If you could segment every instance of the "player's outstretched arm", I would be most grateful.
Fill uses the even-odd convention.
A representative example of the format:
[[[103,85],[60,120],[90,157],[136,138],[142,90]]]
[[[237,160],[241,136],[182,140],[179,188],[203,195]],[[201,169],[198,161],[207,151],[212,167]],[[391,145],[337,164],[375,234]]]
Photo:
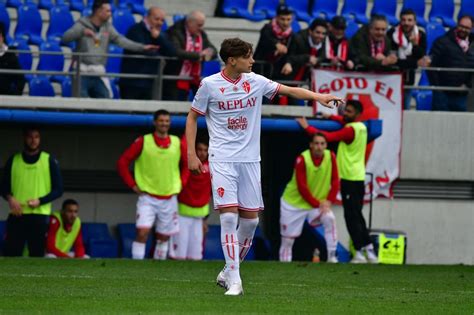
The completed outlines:
[[[188,166],[189,170],[194,173],[200,174],[203,166],[196,154],[195,147],[196,136],[197,130],[197,120],[199,115],[191,109],[187,117],[186,124],[186,136],[187,146]]]
[[[340,98],[330,94],[326,94],[316,93],[309,90],[297,87],[292,87],[281,85],[279,92],[279,94],[289,96],[293,98],[314,101],[318,102],[324,106],[329,108],[333,108],[338,106],[344,104],[344,100]]]

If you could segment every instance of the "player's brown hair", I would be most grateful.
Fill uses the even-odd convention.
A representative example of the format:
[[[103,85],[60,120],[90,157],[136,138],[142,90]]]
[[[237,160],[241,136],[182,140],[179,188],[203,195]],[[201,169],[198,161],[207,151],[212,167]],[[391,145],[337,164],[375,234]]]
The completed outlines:
[[[325,139],[325,140],[327,144],[327,140],[326,136],[323,134],[324,133],[318,132],[314,134],[310,137],[310,142],[313,142],[315,137],[321,137]]]
[[[222,42],[219,54],[223,62],[227,63],[228,58],[233,57],[235,58],[240,57],[249,57],[253,52],[252,44],[249,43],[238,38],[229,38],[231,39],[226,39]]]

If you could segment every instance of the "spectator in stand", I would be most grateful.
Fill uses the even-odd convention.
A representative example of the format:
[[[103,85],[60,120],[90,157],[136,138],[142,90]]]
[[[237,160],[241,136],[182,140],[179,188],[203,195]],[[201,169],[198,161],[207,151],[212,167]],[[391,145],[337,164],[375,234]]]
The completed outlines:
[[[354,67],[354,62],[349,58],[350,54],[349,49],[350,47],[348,39],[345,36],[345,32],[347,25],[345,18],[341,16],[335,16],[331,21],[328,26],[329,33],[325,40],[325,55],[325,60],[321,61],[326,64],[330,64],[334,67],[338,67],[342,66],[345,70],[352,70]]]
[[[335,218],[330,206],[336,201],[339,185],[339,180],[335,154],[328,150],[325,136],[320,133],[316,133],[312,137],[308,148],[297,157],[292,178],[286,187],[280,201],[280,225],[281,243],[279,254],[280,261],[288,262],[292,261],[292,249],[295,239],[301,235],[303,224],[307,220],[311,226],[323,225],[327,249],[327,263],[338,263],[336,254],[337,242],[337,234]]]
[[[322,19],[314,19],[307,29],[302,30],[295,35],[289,47],[288,57],[286,62],[281,71],[282,74],[287,75],[292,75],[295,81],[306,80],[310,77],[311,69],[321,63],[324,58],[324,42],[327,32],[327,23]]]
[[[400,15],[400,24],[389,30],[387,34],[391,42],[391,46],[394,51],[396,49],[398,61],[397,62],[398,67],[403,71],[405,85],[413,85],[415,80],[415,69],[419,66],[425,67],[430,65],[430,59],[426,55],[427,42],[426,41],[426,34],[416,25],[416,15],[414,11],[410,9],[404,9]],[[411,98],[411,90],[404,90],[404,109],[409,109]]]
[[[274,80],[290,80],[293,78],[286,74],[287,70],[282,73],[282,69],[287,62],[289,48],[294,38],[294,34],[291,26],[293,18],[293,13],[287,5],[279,5],[276,11],[277,15],[268,23],[264,25],[260,32],[260,37],[253,56],[256,62],[253,66],[254,72],[262,75]],[[274,98],[273,103],[280,104],[286,103],[278,96]]]
[[[169,39],[173,44],[176,50],[176,54],[179,60],[169,61],[165,68],[165,74],[178,76],[191,77],[192,81],[186,80],[168,80],[164,81],[164,98],[170,100],[179,100],[186,101],[191,90],[194,94],[197,90],[201,80],[201,62],[215,59],[217,55],[217,50],[210,41],[204,29],[205,21],[205,16],[203,12],[196,10],[187,15],[186,18],[177,22],[171,27],[167,31]]]
[[[150,7],[146,15],[141,22],[137,23],[128,30],[126,37],[132,41],[148,45],[153,45],[159,47],[158,51],[146,53],[146,55],[155,56],[176,56],[176,51],[173,45],[168,39],[167,34],[161,31],[162,26],[165,21],[165,11],[157,7]],[[119,82],[121,99],[129,99],[152,100],[153,90],[159,88],[153,85],[155,79],[135,79],[121,78]],[[138,53],[129,50],[125,50],[121,70],[122,73],[143,74],[157,74],[160,66],[160,61],[155,59],[151,60],[131,58],[126,58],[127,55],[134,55]]]
[[[154,132],[138,138],[131,145],[121,156],[117,163],[118,172],[124,181],[138,196],[136,222],[137,236],[132,245],[132,258],[137,259],[144,259],[146,242],[151,229],[155,224],[156,242],[154,259],[165,260],[168,254],[168,241],[170,236],[179,232],[179,226],[177,210],[177,195],[182,189],[180,174],[181,145],[179,138],[168,133],[171,124],[170,115],[166,110],[158,110],[152,115],[155,128]],[[134,160],[134,178],[129,169]]]
[[[350,50],[351,58],[357,66],[361,66],[363,70],[372,71],[388,71],[393,70],[397,62],[397,58],[395,53],[391,51],[391,44],[389,39],[386,35],[388,24],[386,17],[381,15],[373,15],[368,26],[364,26],[351,38],[350,45]]]
[[[25,84],[25,79],[23,74],[14,74],[0,73],[0,95],[21,95]],[[6,42],[6,33],[4,24],[0,22],[0,69],[4,70],[8,69],[13,70],[22,70],[17,57],[14,53],[8,51],[9,49]]]
[[[54,157],[40,149],[41,140],[39,128],[29,127],[23,131],[24,143],[24,150],[10,157],[5,164],[1,189],[1,194],[8,202],[10,212],[6,224],[5,256],[22,256],[26,242],[30,257],[45,257],[45,237],[48,226],[48,218],[51,213],[51,202],[61,196],[63,192],[63,185],[58,163]]]
[[[365,191],[365,175],[366,171],[365,158],[367,139],[367,127],[359,120],[363,109],[362,104],[356,100],[348,100],[344,109],[343,117],[334,115],[330,116],[331,119],[345,123],[343,128],[337,131],[331,132],[321,131],[309,125],[305,118],[296,119],[300,125],[310,136],[320,132],[325,136],[328,142],[339,142],[338,147],[336,160],[340,178],[340,189],[347,229],[356,249],[356,252],[351,262],[354,263],[378,263],[378,259],[376,255],[362,211]]]
[[[472,33],[473,23],[473,18],[469,16],[463,16],[458,21],[457,26],[446,34],[435,41],[431,49],[430,54],[432,60],[431,67],[455,68],[474,69],[474,37]],[[433,91],[433,110],[446,111],[466,111],[467,92],[437,91]],[[472,73],[462,72],[445,72],[429,71],[428,74],[431,85],[457,87],[462,87],[471,86],[472,82]]]
[[[78,215],[79,209],[79,205],[77,201],[72,199],[66,199],[63,203],[60,211],[53,212],[50,218],[50,223],[47,235],[46,250],[47,254],[46,255],[47,258],[88,258],[85,252],[82,235],[81,225],[81,221]],[[70,251],[74,247],[74,252]]]
[[[64,34],[62,40],[65,43],[76,41],[76,52],[100,55],[107,55],[110,42],[114,43],[128,50],[137,52],[152,51],[158,50],[158,47],[154,45],[145,45],[141,43],[134,42],[120,35],[109,20],[111,16],[111,6],[109,0],[95,0],[92,7],[92,15],[88,17],[82,17],[68,30]],[[104,98],[110,98],[112,94],[110,82],[107,77],[89,76],[83,76],[81,79],[81,97]],[[81,56],[79,65],[75,63],[74,67],[80,67],[81,72],[85,74],[106,74],[105,65],[107,61],[107,56]]]
[[[209,204],[211,196],[211,181],[209,169],[208,154],[208,143],[202,140],[196,141],[196,153],[203,166],[202,171],[200,174],[190,172],[187,165],[186,140],[185,136],[182,137],[182,152],[181,175],[183,188],[178,197],[178,207],[180,231],[171,237],[170,257],[174,259],[179,259],[202,260],[203,254],[204,231],[207,230],[207,217],[209,214]]]

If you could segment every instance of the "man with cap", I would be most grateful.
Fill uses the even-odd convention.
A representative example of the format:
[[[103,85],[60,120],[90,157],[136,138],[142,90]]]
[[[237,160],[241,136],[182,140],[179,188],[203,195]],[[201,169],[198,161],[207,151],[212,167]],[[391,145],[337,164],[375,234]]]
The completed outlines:
[[[347,26],[345,18],[341,16],[335,16],[328,25],[328,29],[329,33],[325,40],[325,58],[324,63],[329,63],[334,66],[342,65],[345,69],[350,70],[354,68],[354,62],[349,59],[349,42],[345,35],[345,31]]]
[[[260,37],[255,50],[253,58],[257,61],[257,65],[253,67],[255,72],[275,80],[280,79],[289,79],[286,75],[282,74],[282,68],[287,61],[288,51],[290,45],[294,38],[294,34],[291,26],[293,19],[293,12],[285,5],[279,5],[276,10],[277,14],[270,22],[264,25],[260,32]]]

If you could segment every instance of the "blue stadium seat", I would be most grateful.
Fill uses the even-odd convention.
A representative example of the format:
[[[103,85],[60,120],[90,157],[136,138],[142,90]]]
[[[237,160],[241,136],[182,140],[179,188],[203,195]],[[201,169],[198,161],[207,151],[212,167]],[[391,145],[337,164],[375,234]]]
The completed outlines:
[[[32,68],[33,58],[31,53],[26,52],[24,53],[19,53],[18,56],[19,61],[20,65],[23,70],[31,70]],[[26,41],[22,40],[15,40],[10,44],[12,48],[12,49],[26,51],[32,52]],[[32,77],[32,75],[25,75],[25,79],[30,80]]]
[[[430,85],[427,73],[424,69],[421,73],[421,76],[418,83],[419,86],[426,86]],[[418,93],[420,93],[422,91],[427,91],[425,90],[415,90],[415,89],[411,91],[411,96],[415,98],[416,100]]]
[[[292,32],[295,33],[299,32],[301,29],[301,27],[298,21],[293,14],[293,18],[291,26],[292,28]]]
[[[311,12],[312,12],[312,16],[315,18],[323,18],[328,21],[332,19],[333,17],[337,15],[338,2],[336,1],[318,0],[314,0]]]
[[[50,11],[50,19],[49,26],[47,32],[47,41],[55,41],[60,43],[62,37],[65,31],[74,25],[74,20],[68,6],[64,5],[60,5],[53,7]]]
[[[431,111],[432,109],[432,101],[433,95],[432,91],[424,90],[418,92],[415,98],[416,100],[416,109],[422,111]]]
[[[429,16],[429,22],[437,22],[442,21],[443,25],[449,27],[455,27],[456,23],[453,18],[454,12],[454,0],[432,0],[432,4],[431,9]]]
[[[428,23],[425,29],[426,30],[427,40],[427,52],[430,52],[432,46],[434,42],[438,37],[443,36],[446,32],[446,31],[442,25],[438,23]]]
[[[55,93],[53,87],[50,82],[48,78],[44,76],[36,76],[38,77],[34,77],[29,80],[29,95],[31,96],[35,96],[54,97]]]
[[[187,16],[183,14],[174,14],[173,17],[173,24],[185,18]]]
[[[260,16],[265,16],[266,19],[270,19],[276,16],[276,9],[280,2],[279,0],[255,0],[255,2],[252,10],[253,14],[253,15]]]
[[[40,45],[43,41],[41,37],[41,32],[43,23],[38,9],[36,5],[30,3],[22,5],[18,9],[18,14],[17,25],[15,31],[15,39],[22,39],[26,40],[30,43],[36,45]]]
[[[61,93],[62,97],[72,97],[72,81],[70,77],[65,77],[65,78],[61,83]]]
[[[69,7],[70,5],[70,10],[74,11],[83,12],[86,8],[83,1],[81,0],[70,0]],[[60,0],[61,1],[63,0]],[[57,3],[58,5],[58,2]]]
[[[106,67],[106,71],[109,73],[120,73],[121,71],[121,66],[122,58],[120,57],[109,57],[107,61]],[[123,53],[123,48],[113,44],[112,43],[109,47],[108,53],[111,54],[118,54],[122,55]]]
[[[0,221],[0,255],[3,256],[4,250],[5,233],[6,231],[6,222],[4,221]]]
[[[348,39],[352,38],[359,29],[359,24],[352,20],[348,20],[347,23],[347,27],[345,31],[345,35]]]
[[[49,52],[62,53],[60,54],[41,54],[39,59],[39,63],[37,69],[41,71],[64,71],[64,65],[65,59],[61,48],[58,43],[53,41],[54,42],[45,42],[41,44],[39,48],[40,52]],[[56,82],[62,82],[66,77],[62,75],[52,75],[49,80]]]
[[[403,9],[401,10],[407,9],[411,9],[416,13],[417,23],[419,25],[423,27],[425,27],[427,23],[427,22],[424,17],[425,15],[425,0],[404,0],[403,3]]]
[[[83,240],[86,248],[86,252],[92,257],[110,258],[114,258],[118,256],[118,245],[117,241],[110,236],[107,224],[105,223],[82,223],[82,230]]]
[[[54,5],[53,1],[51,0],[39,0],[38,5],[39,8],[41,9],[50,10]]]
[[[121,7],[123,7],[131,9],[133,13],[136,13],[141,15],[145,15],[146,13],[146,9],[144,6],[144,0],[119,0],[118,2],[118,6]]]
[[[217,60],[212,60],[210,61],[206,61],[202,63],[202,67],[201,74],[202,77],[206,77],[216,73],[219,73],[221,70],[221,65],[219,61]]]
[[[366,15],[367,4],[367,0],[345,0],[342,10],[341,16],[342,15],[348,20],[352,19],[353,20],[357,21],[358,23],[367,24],[368,22]]]
[[[224,260],[224,256],[222,250],[220,232],[220,225],[209,225],[209,229],[205,239],[204,246],[204,251],[203,260]]]
[[[132,244],[136,237],[136,227],[134,223],[122,223],[117,225],[120,247],[121,257],[126,258],[132,258],[132,254],[131,250],[132,248]],[[146,244],[145,257],[149,258],[153,256],[151,251],[153,246],[153,233],[150,233]]]
[[[92,14],[92,8],[90,7],[85,7],[81,12],[81,16],[84,17],[91,16]]]
[[[458,19],[463,16],[468,15],[469,15],[472,17],[474,17],[474,0],[461,0],[460,8],[458,16]]]
[[[371,13],[373,15],[375,14],[387,16],[386,17],[388,21],[390,25],[395,25],[399,23],[399,21],[396,16],[397,2],[397,0],[374,0],[373,7]]]
[[[297,20],[302,21],[306,21],[304,22],[310,23],[313,18],[309,15],[309,7],[310,5],[309,0],[292,0],[286,2],[287,6],[293,11],[295,15]]]
[[[7,7],[18,8],[22,5],[23,5],[23,2],[20,0],[7,0],[6,3],[6,5]]]
[[[129,9],[125,8],[117,8],[112,15],[113,21],[113,25],[120,34],[125,35],[131,26],[132,26],[136,23],[132,13]]]
[[[257,13],[251,14],[248,10],[249,0],[224,0],[222,4],[222,11],[225,16],[229,17],[233,17],[242,18],[253,21],[260,21],[267,17],[263,14]]]

